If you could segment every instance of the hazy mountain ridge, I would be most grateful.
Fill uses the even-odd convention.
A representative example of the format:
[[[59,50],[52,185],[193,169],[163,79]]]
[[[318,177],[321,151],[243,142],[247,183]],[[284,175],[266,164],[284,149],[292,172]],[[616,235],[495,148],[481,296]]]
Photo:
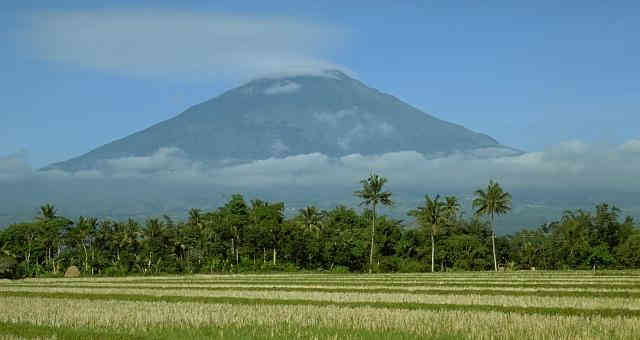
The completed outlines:
[[[474,132],[459,125],[447,122],[427,114],[392,96],[371,88],[339,71],[328,71],[323,75],[300,75],[257,79],[226,92],[215,98],[193,106],[177,116],[126,137],[107,144],[78,157],[48,166],[45,170],[57,169],[71,172],[104,167],[105,160],[137,156],[147,156],[164,147],[174,147],[183,151],[187,157],[214,166],[226,164],[230,161],[246,161],[313,153],[321,153],[333,158],[356,153],[366,155],[412,150],[428,155],[489,149],[495,149],[500,154],[519,154],[519,151],[501,145],[494,139],[484,134]]]

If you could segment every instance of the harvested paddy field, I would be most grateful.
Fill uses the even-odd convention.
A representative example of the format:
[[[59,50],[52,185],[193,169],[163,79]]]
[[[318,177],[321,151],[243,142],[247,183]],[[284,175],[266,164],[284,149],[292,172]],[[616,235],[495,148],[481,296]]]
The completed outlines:
[[[565,272],[519,272],[515,273],[472,273],[360,275],[287,274],[273,275],[207,275],[152,277],[50,279],[30,279],[18,281],[0,281],[0,338],[111,339],[208,338],[233,339],[474,339],[640,339],[640,272],[615,273]]]

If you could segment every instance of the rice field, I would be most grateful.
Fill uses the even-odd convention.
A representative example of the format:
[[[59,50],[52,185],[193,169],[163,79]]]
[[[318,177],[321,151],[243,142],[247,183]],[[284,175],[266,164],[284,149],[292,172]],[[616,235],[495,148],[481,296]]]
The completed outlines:
[[[640,272],[610,273],[572,272],[517,272],[507,273],[384,274],[374,275],[286,274],[270,275],[205,275],[157,277],[28,279],[19,281],[0,281],[0,339],[269,339],[640,339]]]

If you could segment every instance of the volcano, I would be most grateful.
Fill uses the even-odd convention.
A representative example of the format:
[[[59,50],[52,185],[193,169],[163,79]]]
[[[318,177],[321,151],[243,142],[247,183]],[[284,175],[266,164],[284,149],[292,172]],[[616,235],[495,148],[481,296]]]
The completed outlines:
[[[97,148],[81,156],[48,166],[45,170],[57,169],[71,172],[101,168],[108,160],[126,157],[148,156],[162,148],[177,148],[190,158],[212,166],[304,154],[319,153],[336,158],[352,154],[371,155],[402,151],[417,151],[427,156],[461,152],[504,155],[519,154],[519,151],[502,145],[493,138],[432,116],[394,97],[371,88],[339,71],[332,70],[314,74],[260,78],[228,91],[215,98],[191,107],[174,117],[128,136]]]

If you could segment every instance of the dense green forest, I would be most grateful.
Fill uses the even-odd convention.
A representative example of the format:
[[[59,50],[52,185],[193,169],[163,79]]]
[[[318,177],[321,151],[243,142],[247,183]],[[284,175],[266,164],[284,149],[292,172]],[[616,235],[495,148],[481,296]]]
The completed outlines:
[[[426,196],[424,204],[409,212],[406,221],[378,214],[379,207],[393,205],[392,193],[384,190],[386,178],[373,174],[361,182],[362,188],[353,194],[362,201],[362,213],[345,206],[338,206],[328,212],[311,206],[300,210],[296,216],[285,218],[283,202],[267,202],[255,199],[248,202],[240,195],[233,195],[226,204],[213,211],[190,210],[186,221],[175,221],[168,217],[148,219],[143,223],[130,219],[126,221],[99,220],[91,217],[81,217],[74,221],[58,215],[54,206],[47,204],[41,207],[39,215],[33,221],[11,225],[0,231],[0,278],[12,278],[59,275],[69,266],[75,265],[86,275],[113,275],[179,273],[207,273],[308,270],[334,272],[413,272],[473,270],[640,268],[640,231],[631,217],[621,218],[619,208],[604,203],[596,206],[594,212],[568,211],[557,221],[510,235],[495,237],[495,220],[511,210],[511,196],[496,183],[474,193],[474,215],[465,218],[456,197]]]

